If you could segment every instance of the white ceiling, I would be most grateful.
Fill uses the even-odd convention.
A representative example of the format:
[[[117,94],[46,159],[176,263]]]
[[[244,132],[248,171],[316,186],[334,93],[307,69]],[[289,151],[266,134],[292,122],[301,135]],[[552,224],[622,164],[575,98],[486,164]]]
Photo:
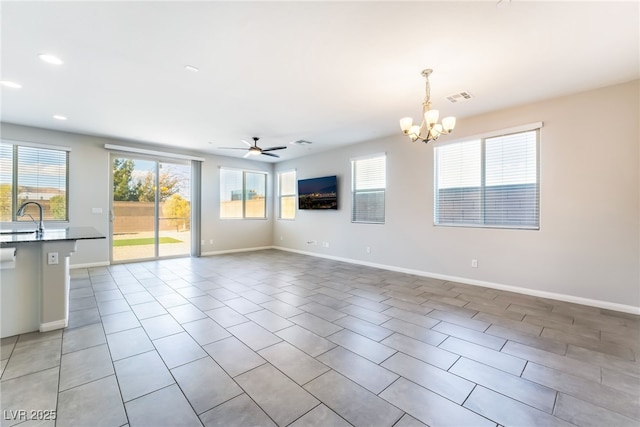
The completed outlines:
[[[5,122],[184,148],[206,153],[243,156],[243,150],[216,150],[218,146],[244,147],[240,140],[260,136],[262,146],[287,145],[287,149],[278,152],[283,160],[388,135],[400,135],[398,118],[409,115],[418,119],[424,94],[423,68],[435,69],[431,79],[433,106],[463,122],[467,116],[640,78],[639,2],[550,2],[503,0],[500,6],[494,1],[452,2],[383,2],[363,1],[341,2],[234,2],[117,2],[68,1],[64,2],[1,2],[1,79],[21,83],[22,89],[2,88],[1,119]],[[470,91],[474,99],[454,105],[444,97],[462,91]],[[59,56],[65,63],[57,67],[43,62],[36,56],[44,52]],[[288,144],[299,139],[313,141],[309,148]],[[597,105],[585,106],[585,114],[596,117]],[[200,68],[197,74],[183,69],[186,64]],[[56,113],[69,118],[63,122],[51,118]],[[278,160],[259,155],[262,161]]]

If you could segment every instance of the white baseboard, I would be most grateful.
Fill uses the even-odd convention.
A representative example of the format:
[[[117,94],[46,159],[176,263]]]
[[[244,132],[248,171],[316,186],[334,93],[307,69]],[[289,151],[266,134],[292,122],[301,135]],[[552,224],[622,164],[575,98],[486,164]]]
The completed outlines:
[[[231,249],[227,250],[215,251],[205,252],[201,253],[201,256],[208,256],[224,254],[232,253],[247,252],[263,250],[270,249],[279,249],[279,248],[272,246],[265,246],[261,247],[246,248],[238,249]]]
[[[274,249],[274,246],[264,246],[262,247],[245,248],[239,249],[234,249],[215,251],[205,252],[201,253],[201,256],[208,256],[232,253],[246,252],[262,250],[270,249]],[[78,269],[98,267],[104,267],[112,265],[109,261],[102,261],[98,262],[81,264],[70,264],[69,269]],[[147,260],[142,260],[139,262],[143,262]],[[138,262],[137,260],[132,262]]]
[[[40,332],[46,332],[50,331],[64,328],[68,326],[68,322],[67,319],[62,319],[60,320],[54,321],[40,324],[39,329]]]
[[[70,264],[69,267],[70,270],[75,269],[91,268],[96,267],[102,267],[109,266],[111,265],[109,261],[103,261],[99,262],[82,264]]]
[[[512,292],[527,295],[534,296],[601,308],[616,311],[638,315],[640,315],[640,307],[633,306],[598,300],[557,293],[518,287],[496,283],[483,281],[461,277],[445,275],[423,271],[352,259],[311,252],[304,251],[277,246],[273,246],[274,249],[328,259],[393,271],[420,276],[484,287]]]

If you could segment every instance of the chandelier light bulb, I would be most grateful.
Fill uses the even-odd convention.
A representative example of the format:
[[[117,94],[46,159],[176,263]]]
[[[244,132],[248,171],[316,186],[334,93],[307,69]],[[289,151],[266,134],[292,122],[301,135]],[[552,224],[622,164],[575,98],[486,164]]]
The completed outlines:
[[[456,122],[456,118],[452,116],[447,117],[443,118],[442,122],[442,126],[443,126],[445,131],[448,133],[452,132],[455,127]]]
[[[410,117],[405,117],[401,119],[400,120],[400,126],[403,132],[406,133],[410,130],[413,124],[413,119]]]
[[[425,120],[430,127],[437,123],[439,116],[439,111],[437,110],[429,110],[425,113],[424,114]]]

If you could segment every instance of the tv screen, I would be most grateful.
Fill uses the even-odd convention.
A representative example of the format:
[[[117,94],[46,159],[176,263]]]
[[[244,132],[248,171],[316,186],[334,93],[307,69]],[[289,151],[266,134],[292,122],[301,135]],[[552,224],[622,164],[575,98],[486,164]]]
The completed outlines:
[[[299,209],[332,209],[337,210],[338,206],[337,191],[337,176],[328,176],[324,177],[298,180],[298,205]]]

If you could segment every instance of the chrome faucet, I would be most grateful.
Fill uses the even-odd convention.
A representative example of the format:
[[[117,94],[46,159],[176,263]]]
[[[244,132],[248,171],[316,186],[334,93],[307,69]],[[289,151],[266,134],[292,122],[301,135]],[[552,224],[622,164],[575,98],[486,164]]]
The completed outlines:
[[[30,204],[35,204],[39,209],[39,223],[35,221],[35,220],[30,214],[26,214],[35,222],[37,226],[36,233],[42,235],[44,231],[43,216],[43,209],[40,203],[32,201],[27,201],[21,205],[16,213],[17,217],[21,217],[25,215],[25,207]]]

